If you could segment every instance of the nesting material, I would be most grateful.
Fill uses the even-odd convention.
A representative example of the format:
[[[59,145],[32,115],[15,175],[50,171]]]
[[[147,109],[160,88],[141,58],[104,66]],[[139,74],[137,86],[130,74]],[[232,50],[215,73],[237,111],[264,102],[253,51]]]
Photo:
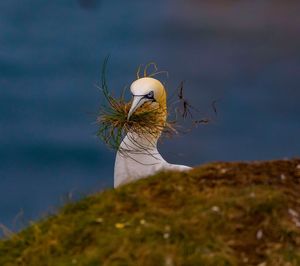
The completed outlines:
[[[161,108],[156,104],[145,103],[128,118],[128,114],[131,106],[131,102],[126,102],[123,91],[122,95],[118,98],[112,96],[107,86],[105,68],[106,70],[107,59],[104,64],[102,75],[102,85],[100,89],[104,96],[107,104],[101,107],[97,119],[97,123],[99,126],[97,136],[101,139],[113,150],[117,150],[124,136],[129,132],[134,132],[139,135],[142,135],[146,133],[154,136],[161,135],[165,137],[170,137],[178,132],[175,130],[176,121],[170,121],[166,120],[168,111]],[[143,71],[147,74],[147,72]]]

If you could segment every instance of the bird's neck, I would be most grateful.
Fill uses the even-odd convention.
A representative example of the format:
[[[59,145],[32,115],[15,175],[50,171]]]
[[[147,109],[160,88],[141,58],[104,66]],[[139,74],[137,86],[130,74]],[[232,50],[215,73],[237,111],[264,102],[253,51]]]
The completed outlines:
[[[131,132],[132,131],[128,132],[123,141],[122,140],[121,148],[125,149],[129,152],[136,152],[155,149],[157,148],[157,142],[160,135],[155,135],[148,133],[141,133]]]

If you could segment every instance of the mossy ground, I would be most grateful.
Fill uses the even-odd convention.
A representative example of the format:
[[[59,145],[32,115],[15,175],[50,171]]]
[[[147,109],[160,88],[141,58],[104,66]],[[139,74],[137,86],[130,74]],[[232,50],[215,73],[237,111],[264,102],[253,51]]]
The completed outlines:
[[[175,266],[246,265],[287,265],[300,265],[300,160],[282,160],[282,161],[243,163],[214,163],[205,165],[186,173],[170,172],[160,173],[152,177],[112,190],[93,195],[74,203],[67,204],[57,214],[34,223],[26,229],[8,239],[0,241],[0,266],[24,265],[29,266],[41,266],[84,265],[88,266],[105,265]]]

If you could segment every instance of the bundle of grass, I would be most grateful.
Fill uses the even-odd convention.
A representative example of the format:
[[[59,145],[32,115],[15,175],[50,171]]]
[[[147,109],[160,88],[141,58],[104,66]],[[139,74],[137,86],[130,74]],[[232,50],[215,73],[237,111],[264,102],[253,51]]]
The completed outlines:
[[[99,113],[97,120],[97,124],[99,125],[99,129],[96,135],[107,144],[111,149],[115,150],[119,149],[120,144],[124,136],[129,132],[134,132],[138,135],[144,135],[146,134],[155,136],[160,135],[166,137],[170,137],[178,132],[175,128],[176,121],[168,121],[167,116],[167,110],[161,108],[155,104],[145,103],[135,112],[128,118],[128,114],[131,106],[131,102],[126,102],[125,95],[125,89],[119,98],[113,97],[109,91],[106,79],[106,69],[108,61],[107,57],[103,63],[101,89],[107,104],[101,107]],[[144,70],[144,77],[152,77],[155,75],[162,73],[162,71],[158,71],[157,66],[153,63],[149,63]],[[147,70],[152,65],[155,71],[148,76]],[[140,72],[141,68],[139,68],[137,74],[137,78],[140,79]]]

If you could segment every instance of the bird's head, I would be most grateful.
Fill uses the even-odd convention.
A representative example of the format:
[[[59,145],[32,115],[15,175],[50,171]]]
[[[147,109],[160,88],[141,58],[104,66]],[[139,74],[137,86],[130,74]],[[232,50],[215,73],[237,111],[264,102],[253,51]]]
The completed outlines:
[[[139,108],[144,104],[147,103],[155,105],[159,108],[161,108],[162,112],[165,117],[166,111],[166,92],[164,87],[162,83],[156,79],[149,77],[144,77],[139,79],[138,79],[133,82],[130,87],[131,92],[133,96],[131,107],[128,114],[127,119],[129,120],[132,114]]]

